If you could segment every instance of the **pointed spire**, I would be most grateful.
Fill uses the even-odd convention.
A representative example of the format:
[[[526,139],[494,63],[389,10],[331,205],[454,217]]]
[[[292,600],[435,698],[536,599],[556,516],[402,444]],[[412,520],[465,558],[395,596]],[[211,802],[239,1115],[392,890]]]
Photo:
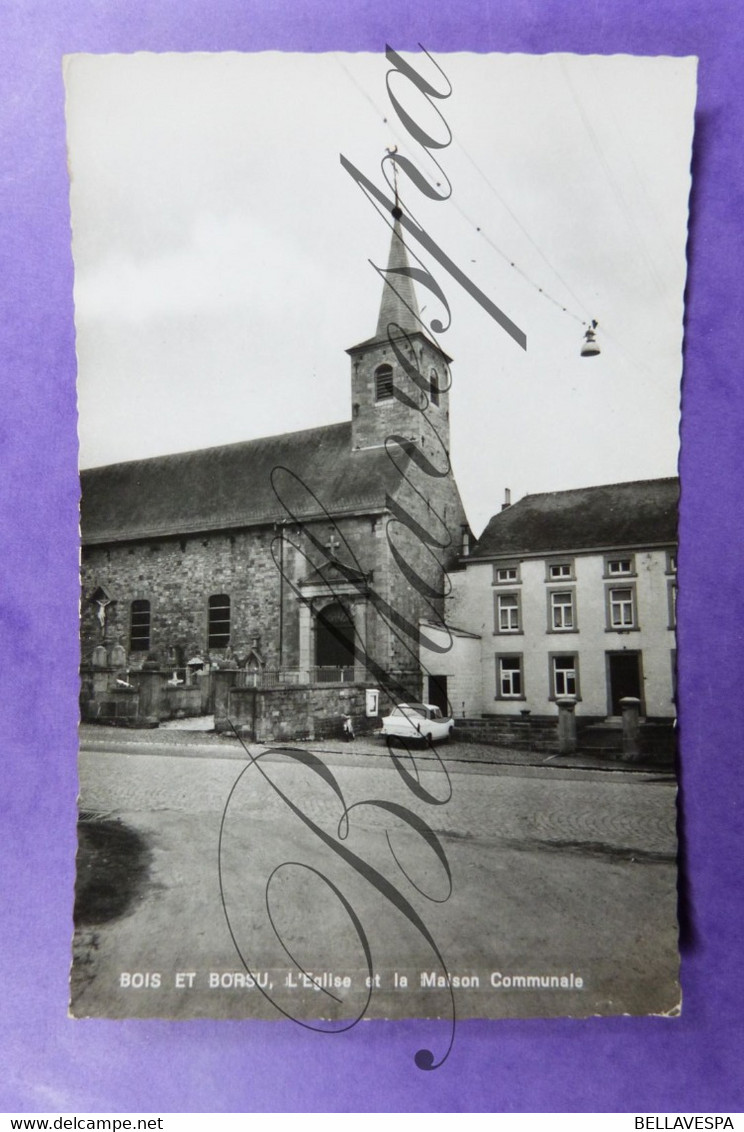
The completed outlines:
[[[422,327],[418,320],[419,310],[411,276],[405,273],[410,268],[407,251],[403,241],[400,220],[401,213],[396,201],[396,206],[393,210],[394,224],[376,333],[376,338],[387,338],[388,324],[395,324],[408,332],[421,331]]]

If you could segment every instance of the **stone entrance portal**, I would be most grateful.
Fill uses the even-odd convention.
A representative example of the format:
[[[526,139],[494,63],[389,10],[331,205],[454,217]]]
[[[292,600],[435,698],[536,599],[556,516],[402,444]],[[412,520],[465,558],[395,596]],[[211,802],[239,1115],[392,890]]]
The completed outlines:
[[[302,592],[299,621],[300,682],[363,681],[368,677],[364,660],[367,644],[368,577],[358,571],[343,565],[335,559],[331,559],[300,583]]]
[[[322,680],[322,670],[353,668],[355,663],[354,648],[354,621],[348,608],[342,602],[333,602],[318,611],[316,623],[315,644],[316,648],[315,663],[317,669],[321,670],[320,676]]]

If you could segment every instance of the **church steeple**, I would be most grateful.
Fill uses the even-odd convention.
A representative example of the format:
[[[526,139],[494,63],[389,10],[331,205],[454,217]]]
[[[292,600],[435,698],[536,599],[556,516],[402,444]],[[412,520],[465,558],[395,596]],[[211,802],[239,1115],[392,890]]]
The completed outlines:
[[[358,450],[382,446],[389,435],[404,436],[420,444],[427,429],[421,414],[426,414],[445,447],[449,449],[449,356],[424,333],[400,220],[401,214],[396,201],[392,214],[392,234],[375,334],[347,351],[352,359],[352,446]]]
[[[387,338],[389,326],[397,325],[409,333],[421,330],[418,305],[412,279],[410,275],[410,266],[406,247],[403,241],[397,206],[393,211],[394,223],[376,332],[376,338]]]

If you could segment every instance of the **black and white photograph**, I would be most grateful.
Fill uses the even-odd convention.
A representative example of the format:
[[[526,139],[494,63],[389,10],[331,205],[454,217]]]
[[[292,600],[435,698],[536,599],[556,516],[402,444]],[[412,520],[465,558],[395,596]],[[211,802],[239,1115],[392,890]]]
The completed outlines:
[[[77,1018],[290,1018],[313,1029],[343,1031],[365,1018],[449,1020],[487,1018],[679,1015],[676,642],[680,397],[696,60],[688,57],[431,53],[420,53],[68,55],[64,69],[74,271],[81,485],[79,825],[69,1012]],[[423,1069],[447,1056],[440,1043],[416,1054]]]

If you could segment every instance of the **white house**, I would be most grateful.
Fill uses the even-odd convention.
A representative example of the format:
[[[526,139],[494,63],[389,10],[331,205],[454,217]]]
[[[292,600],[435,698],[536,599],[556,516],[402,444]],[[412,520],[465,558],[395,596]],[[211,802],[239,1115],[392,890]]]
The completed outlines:
[[[422,645],[422,664],[431,677],[423,693],[446,695],[455,716],[510,715],[556,716],[556,698],[576,697],[576,714],[597,720],[620,715],[619,700],[632,695],[641,701],[641,715],[651,720],[674,718],[676,559],[678,479],[670,478],[531,495],[503,509],[490,520],[479,542],[452,575],[446,615],[452,634],[452,648],[443,653]],[[445,634],[427,625],[422,640],[443,641]]]

